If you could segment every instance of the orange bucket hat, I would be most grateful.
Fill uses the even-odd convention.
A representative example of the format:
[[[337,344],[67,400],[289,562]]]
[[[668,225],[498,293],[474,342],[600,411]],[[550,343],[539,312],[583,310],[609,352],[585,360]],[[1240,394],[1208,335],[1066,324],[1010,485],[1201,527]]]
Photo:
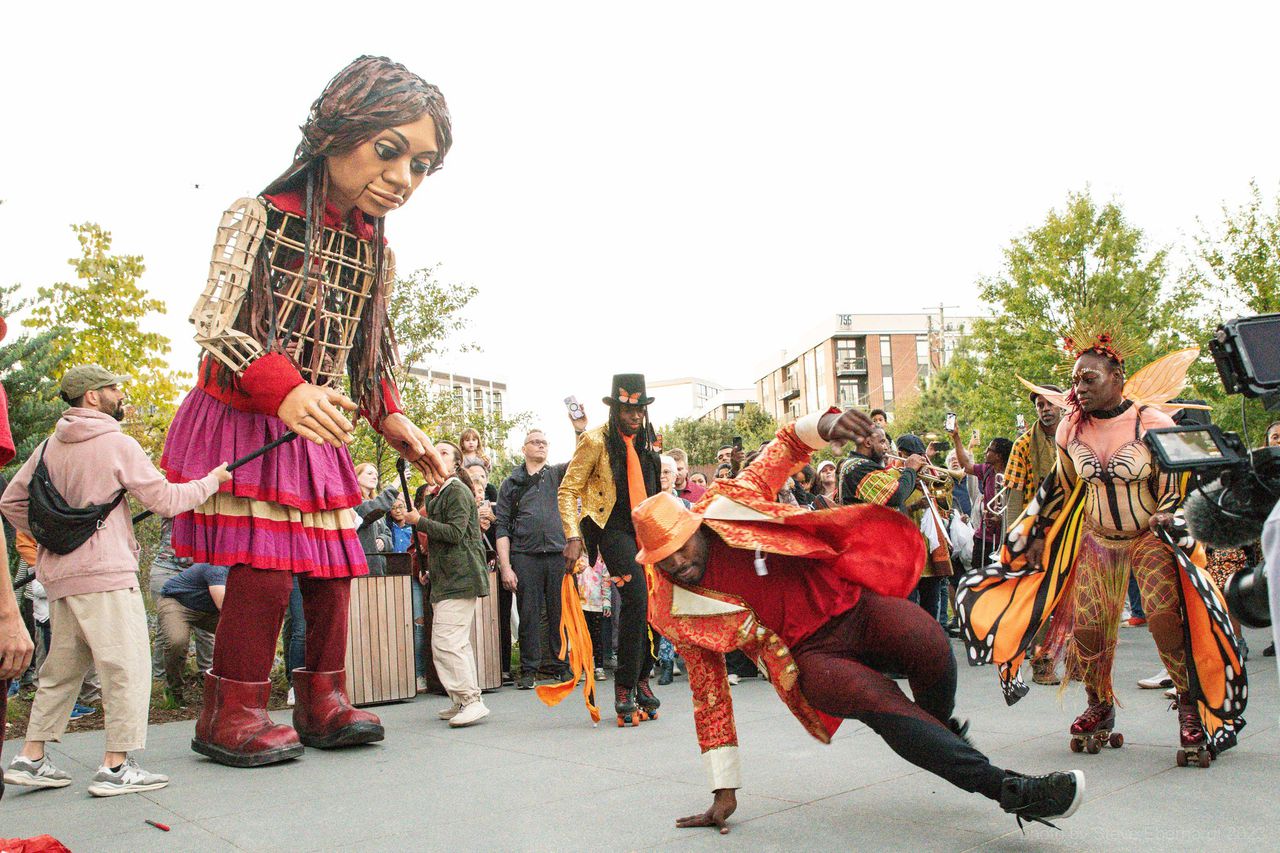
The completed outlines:
[[[668,557],[685,544],[702,523],[701,516],[687,509],[679,499],[668,493],[660,493],[645,500],[632,510],[632,519],[641,548],[635,560],[641,564],[654,564]]]

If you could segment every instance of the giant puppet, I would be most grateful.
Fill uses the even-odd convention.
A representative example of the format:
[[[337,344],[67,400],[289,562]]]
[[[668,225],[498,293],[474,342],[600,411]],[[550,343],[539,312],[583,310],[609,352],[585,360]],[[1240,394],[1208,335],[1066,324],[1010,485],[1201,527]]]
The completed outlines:
[[[426,177],[439,169],[452,141],[448,109],[439,89],[383,57],[361,56],[337,74],[312,106],[291,166],[257,197],[238,200],[224,215],[217,234],[207,285],[191,316],[202,352],[196,387],[185,397],[168,434],[162,465],[172,481],[195,479],[226,458],[236,458],[293,430],[301,437],[246,465],[201,507],[174,520],[173,545],[179,556],[232,567],[192,749],[230,766],[262,765],[297,757],[306,745],[322,748],[380,741],[384,733],[378,717],[352,707],[346,694],[344,664],[350,579],[368,573],[351,508],[362,500],[347,445],[356,412],[433,481],[444,474],[432,443],[402,412],[389,370],[398,360],[386,305],[396,266],[384,239],[384,217],[405,204]],[[292,727],[273,723],[266,711],[276,641],[295,577],[300,582],[306,625],[306,667],[293,673],[296,698]]]

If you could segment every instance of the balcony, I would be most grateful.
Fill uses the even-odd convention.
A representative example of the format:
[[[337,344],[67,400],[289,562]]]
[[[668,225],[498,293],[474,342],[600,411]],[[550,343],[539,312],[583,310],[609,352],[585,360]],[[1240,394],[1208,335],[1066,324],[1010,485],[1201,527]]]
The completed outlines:
[[[794,377],[789,376],[782,382],[781,389],[781,399],[785,402],[798,398],[800,394],[798,383]]]
[[[867,361],[865,357],[852,357],[850,358],[838,358],[836,362],[836,372],[838,376],[842,376],[867,373]]]

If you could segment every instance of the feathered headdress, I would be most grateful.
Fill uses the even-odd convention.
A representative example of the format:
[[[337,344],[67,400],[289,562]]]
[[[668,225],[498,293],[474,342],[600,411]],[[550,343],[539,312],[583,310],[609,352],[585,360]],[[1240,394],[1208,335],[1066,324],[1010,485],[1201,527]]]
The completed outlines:
[[[1090,305],[1081,311],[1070,325],[1061,334],[1061,356],[1072,363],[1086,352],[1095,352],[1110,358],[1123,366],[1127,359],[1141,350],[1144,341],[1135,334],[1126,330],[1126,317],[1113,310],[1106,311]]]
[[[1076,359],[1088,352],[1094,352],[1112,359],[1124,367],[1128,359],[1141,350],[1145,342],[1135,333],[1125,330],[1126,316],[1113,310],[1108,311],[1090,305],[1081,311],[1060,337],[1060,347],[1056,349],[1070,370]],[[1171,415],[1181,409],[1210,409],[1200,404],[1169,403],[1185,389],[1187,371],[1201,353],[1197,346],[1168,353],[1148,364],[1126,379],[1122,396],[1138,405],[1155,408]],[[1019,381],[1028,389],[1064,409],[1073,409],[1071,392],[1057,392],[1034,384],[1019,376]]]

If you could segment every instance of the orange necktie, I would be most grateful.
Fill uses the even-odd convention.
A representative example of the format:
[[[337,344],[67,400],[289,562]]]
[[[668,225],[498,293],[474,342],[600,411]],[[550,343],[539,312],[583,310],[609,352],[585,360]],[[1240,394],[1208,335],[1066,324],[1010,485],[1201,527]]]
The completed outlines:
[[[648,497],[644,481],[643,472],[638,455],[634,447],[634,437],[619,433],[625,444],[627,453],[626,464],[628,495],[633,510]],[[627,573],[617,577],[610,577],[611,582],[621,586],[631,579],[631,575]]]
[[[626,447],[627,454],[626,465],[629,498],[632,511],[648,497],[640,461],[637,452],[634,447],[634,436],[621,435]]]

